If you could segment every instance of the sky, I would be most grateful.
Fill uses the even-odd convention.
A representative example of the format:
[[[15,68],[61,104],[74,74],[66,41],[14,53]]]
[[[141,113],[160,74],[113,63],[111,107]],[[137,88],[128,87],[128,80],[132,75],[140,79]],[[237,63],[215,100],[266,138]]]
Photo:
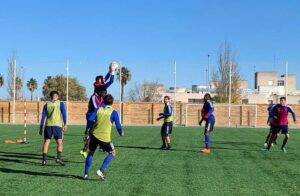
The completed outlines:
[[[29,0],[25,1],[17,0],[0,0],[0,72],[6,80],[7,74],[8,60],[14,50],[16,51],[18,70],[24,69],[24,80],[28,81],[32,77],[37,79],[39,87],[34,96],[42,97],[42,88],[44,79],[50,75],[66,74],[66,61],[70,61],[70,77],[77,77],[81,84],[87,88],[87,97],[93,92],[92,84],[96,75],[103,75],[107,72],[109,63],[114,60],[120,62],[132,72],[132,79],[126,87],[126,93],[136,83],[158,81],[163,83],[167,89],[174,84],[173,67],[175,60],[177,65],[177,86],[190,88],[194,84],[205,84],[208,59],[210,53],[209,65],[210,73],[217,67],[217,53],[221,45],[226,42],[230,44],[236,55],[242,79],[248,80],[249,88],[254,88],[254,71],[276,71],[280,75],[285,73],[285,61],[289,63],[289,73],[298,75],[297,88],[300,88],[299,70],[300,66],[300,14],[299,10],[300,1],[296,0],[283,1],[279,0],[172,0],[115,0],[111,1],[103,0],[82,1],[78,0],[55,0],[49,1]],[[119,87],[116,81],[108,91],[118,98]],[[0,92],[0,98],[8,98],[6,87],[1,87]],[[31,97],[26,87],[23,91],[26,98]]]

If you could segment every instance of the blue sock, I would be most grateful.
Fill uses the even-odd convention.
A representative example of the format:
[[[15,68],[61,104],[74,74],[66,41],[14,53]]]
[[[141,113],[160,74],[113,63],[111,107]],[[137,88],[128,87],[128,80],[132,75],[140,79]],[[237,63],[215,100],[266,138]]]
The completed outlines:
[[[93,159],[93,155],[89,154],[88,155],[86,159],[85,166],[85,174],[88,174],[90,168],[92,164]]]
[[[106,168],[114,158],[115,156],[111,153],[108,154],[108,155],[104,160],[100,168],[101,171],[104,171]]]
[[[205,147],[208,148],[209,148],[210,140],[210,136],[209,135],[205,135]]]

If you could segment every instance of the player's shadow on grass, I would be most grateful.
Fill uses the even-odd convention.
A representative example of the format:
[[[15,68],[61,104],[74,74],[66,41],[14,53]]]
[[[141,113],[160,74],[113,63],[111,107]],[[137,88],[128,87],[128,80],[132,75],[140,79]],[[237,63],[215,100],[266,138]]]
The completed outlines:
[[[8,152],[0,151],[0,156],[5,157],[21,158],[28,159],[38,159],[40,160],[42,156],[41,154],[27,153],[12,152]],[[47,155],[47,157],[55,159],[54,158],[56,157]]]
[[[123,148],[135,149],[146,150],[153,150],[168,151],[182,151],[191,152],[195,152],[195,150],[181,149],[174,148],[167,150],[163,150],[159,148],[150,147],[140,146],[129,146],[119,145],[114,147]]]
[[[38,166],[42,164],[40,163],[31,161],[18,159],[6,158],[1,158],[0,156],[0,161],[12,163],[17,163],[29,165]]]
[[[213,143],[218,144],[223,144],[234,145],[249,146],[256,146],[261,145],[261,143],[249,142],[243,142],[227,141],[213,141]]]
[[[250,151],[254,152],[252,151],[257,152],[261,152],[261,150],[259,149],[256,150],[252,149],[246,149],[231,147],[232,148],[228,147],[229,148],[223,147],[214,146],[210,147],[210,149],[223,150],[238,151],[249,151],[250,153]]]
[[[52,172],[48,173],[32,171],[22,170],[18,170],[6,168],[0,168],[0,172],[7,173],[23,174],[35,176],[45,176],[58,177],[69,178],[78,179],[82,179],[82,177],[81,176],[66,174],[54,173]]]
[[[39,163],[31,161],[29,160],[42,160],[42,156],[41,154],[27,153],[9,152],[0,151],[0,161],[11,162],[27,164],[36,165],[41,165],[40,161]],[[64,160],[64,162],[69,163],[81,163],[83,162],[79,162]],[[57,158],[55,156],[47,155],[47,158],[53,159]]]

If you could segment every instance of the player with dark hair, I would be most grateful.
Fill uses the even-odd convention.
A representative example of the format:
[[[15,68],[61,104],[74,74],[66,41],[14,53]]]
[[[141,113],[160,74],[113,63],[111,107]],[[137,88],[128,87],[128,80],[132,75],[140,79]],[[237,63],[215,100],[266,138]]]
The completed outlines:
[[[199,122],[200,127],[203,121],[205,121],[205,128],[204,132],[205,140],[205,148],[201,149],[200,151],[204,153],[210,153],[209,144],[210,146],[210,134],[213,130],[215,122],[215,118],[213,114],[214,110],[213,102],[211,100],[211,95],[208,93],[207,92],[204,96],[204,102],[203,107],[201,111],[201,119]]]
[[[170,103],[170,98],[169,96],[165,96],[164,99],[164,104],[165,104],[164,108],[164,112],[159,114],[159,116],[161,117],[157,118],[157,121],[164,119],[164,122],[161,128],[161,132],[162,146],[159,148],[162,149],[167,149],[167,150],[171,149],[170,133],[171,134],[172,134],[173,122],[173,109]]]
[[[269,151],[273,142],[277,139],[277,137],[280,132],[285,135],[282,146],[281,147],[282,152],[286,153],[287,151],[285,147],[286,144],[290,136],[289,137],[288,122],[288,113],[291,113],[293,118],[293,121],[296,122],[296,116],[292,108],[286,104],[286,98],[284,97],[280,97],[280,104],[278,104],[273,107],[271,111],[271,114],[274,120],[274,128],[272,132],[272,135],[268,143],[268,144],[267,148],[263,148],[262,151]]]
[[[91,167],[94,153],[98,146],[105,152],[109,153],[96,173],[100,179],[105,180],[104,172],[108,165],[109,165],[116,155],[116,151],[112,142],[111,137],[111,132],[113,123],[115,123],[118,132],[122,137],[124,134],[120,122],[118,114],[112,107],[113,101],[113,97],[109,94],[104,97],[104,105],[94,111],[89,117],[89,121],[94,121],[94,124],[90,134],[89,151],[85,164],[85,170],[84,179],[88,179],[88,176],[90,168]]]
[[[47,162],[46,157],[51,138],[52,138],[52,135],[56,141],[57,145],[57,153],[56,162],[63,166],[65,165],[65,164],[61,158],[61,156],[63,149],[63,132],[67,131],[66,118],[66,112],[65,108],[64,103],[58,100],[60,94],[56,91],[51,91],[50,96],[51,97],[51,101],[49,101],[44,105],[42,115],[40,126],[39,134],[42,135],[44,131],[43,155],[42,160],[42,165],[46,165]],[[44,123],[45,124],[45,128],[43,131]],[[46,119],[46,124],[45,122]]]

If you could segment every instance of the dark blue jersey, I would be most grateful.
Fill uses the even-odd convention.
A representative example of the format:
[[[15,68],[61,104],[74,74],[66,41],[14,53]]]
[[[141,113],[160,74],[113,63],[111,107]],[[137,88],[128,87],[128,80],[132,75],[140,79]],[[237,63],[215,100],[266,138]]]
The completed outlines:
[[[213,114],[214,110],[213,102],[209,100],[208,100],[206,101],[205,101],[202,108],[201,113],[203,119],[211,121],[211,120],[215,120],[215,118]]]

